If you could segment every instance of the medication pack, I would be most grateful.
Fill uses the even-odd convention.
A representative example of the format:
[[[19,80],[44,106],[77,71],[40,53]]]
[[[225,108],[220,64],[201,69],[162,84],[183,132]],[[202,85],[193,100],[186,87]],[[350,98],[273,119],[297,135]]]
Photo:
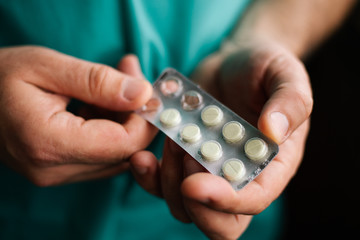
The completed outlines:
[[[180,146],[211,173],[226,178],[235,190],[239,190],[254,179],[269,163],[276,155],[279,150],[278,145],[273,141],[265,136],[261,132],[232,111],[191,81],[175,70],[168,67],[153,84],[154,92],[152,97],[147,104],[136,112],[154,125]]]

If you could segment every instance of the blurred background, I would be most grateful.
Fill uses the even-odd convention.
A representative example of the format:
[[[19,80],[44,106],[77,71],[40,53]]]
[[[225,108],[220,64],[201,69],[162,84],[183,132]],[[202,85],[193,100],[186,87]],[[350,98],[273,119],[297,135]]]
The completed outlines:
[[[304,160],[297,174],[286,189],[285,194],[287,204],[286,215],[286,231],[284,239],[360,239],[358,233],[360,229],[360,135],[359,129],[360,125],[360,7],[359,2],[342,26],[318,49],[307,59],[306,64],[313,86],[314,98],[314,108],[312,116],[312,123]]]

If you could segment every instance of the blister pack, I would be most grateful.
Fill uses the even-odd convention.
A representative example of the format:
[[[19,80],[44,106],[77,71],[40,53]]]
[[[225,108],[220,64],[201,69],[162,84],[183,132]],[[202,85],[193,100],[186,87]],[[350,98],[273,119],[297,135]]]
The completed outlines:
[[[279,149],[277,144],[273,141],[265,136],[261,132],[203,90],[198,86],[174,69],[167,68],[153,84],[154,91],[153,96],[137,113],[154,125],[180,146],[211,173],[223,177],[228,180],[235,190],[239,190],[254,179],[269,163],[276,155]]]

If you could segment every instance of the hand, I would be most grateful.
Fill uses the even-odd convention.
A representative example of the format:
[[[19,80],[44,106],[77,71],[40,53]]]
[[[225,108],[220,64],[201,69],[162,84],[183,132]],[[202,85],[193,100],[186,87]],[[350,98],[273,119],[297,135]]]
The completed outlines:
[[[135,152],[145,148],[152,140],[156,133],[156,129],[140,117],[133,113],[124,113],[138,108],[148,101],[152,93],[152,87],[144,78],[141,72],[137,58],[130,55],[123,58],[119,65],[121,72],[106,66],[92,63],[71,57],[49,49],[40,47],[16,47],[0,49],[0,144],[1,162],[24,175],[38,186],[49,186],[112,176],[126,170],[129,164],[124,160]],[[76,98],[88,104],[82,110],[87,115],[92,114],[91,109],[95,109],[112,116],[113,120],[123,119],[121,124],[111,120],[98,118],[86,119],[72,114],[65,110],[71,98]]]
[[[136,179],[143,188],[152,193],[165,198],[173,215],[178,219],[184,222],[193,221],[210,239],[236,239],[245,230],[251,219],[251,215],[258,214],[267,207],[278,197],[295,173],[301,161],[309,126],[309,118],[312,108],[312,95],[308,77],[305,69],[299,60],[286,49],[272,42],[245,42],[232,54],[217,53],[204,60],[193,76],[198,82],[229,107],[258,127],[265,134],[280,144],[280,151],[278,155],[256,179],[241,190],[237,192],[233,190],[226,180],[208,173],[193,159],[168,138],[164,150],[163,160],[160,165],[151,153],[143,151],[132,156],[131,161],[132,170]]]

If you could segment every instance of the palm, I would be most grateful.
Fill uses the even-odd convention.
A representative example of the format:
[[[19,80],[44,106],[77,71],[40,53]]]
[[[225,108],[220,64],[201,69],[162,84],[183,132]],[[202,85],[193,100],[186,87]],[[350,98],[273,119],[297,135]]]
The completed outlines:
[[[261,44],[245,44],[231,55],[227,55],[216,53],[205,59],[194,73],[192,79],[218,99],[252,124],[256,126],[265,134],[280,144],[280,151],[278,155],[256,179],[240,191],[235,192],[225,179],[204,172],[202,167],[171,141],[166,142],[161,167],[157,164],[154,155],[144,152],[134,155],[131,161],[133,165],[147,166],[150,173],[144,176],[135,175],[139,183],[150,192],[163,196],[166,200],[173,215],[181,221],[192,221],[206,234],[211,237],[218,236],[234,238],[240,235],[250,221],[249,215],[256,214],[265,209],[283,190],[295,172],[301,161],[308,129],[308,117],[312,108],[311,90],[306,71],[298,59],[286,50],[276,45],[265,42]],[[157,173],[162,177],[154,177]]]
[[[222,102],[249,122],[263,130],[261,120],[259,122],[259,117],[267,101],[275,91],[287,84],[278,79],[290,71],[294,71],[300,76],[305,76],[304,81],[307,85],[306,73],[300,62],[293,56],[289,54],[286,50],[274,45],[255,47],[251,44],[247,44],[244,48],[226,57],[224,61],[219,61],[219,55],[212,55],[203,61],[193,76],[196,81],[215,96]],[[266,171],[255,180],[254,184],[260,184],[262,188],[266,188],[266,183],[284,169],[278,167],[279,164],[286,168],[287,178],[290,178],[295,172],[301,160],[304,149],[305,142],[309,127],[309,120],[305,120],[280,146],[280,153],[274,160],[274,164],[270,165]],[[283,182],[281,189],[285,186],[287,182]],[[213,72],[208,71],[213,68]]]

